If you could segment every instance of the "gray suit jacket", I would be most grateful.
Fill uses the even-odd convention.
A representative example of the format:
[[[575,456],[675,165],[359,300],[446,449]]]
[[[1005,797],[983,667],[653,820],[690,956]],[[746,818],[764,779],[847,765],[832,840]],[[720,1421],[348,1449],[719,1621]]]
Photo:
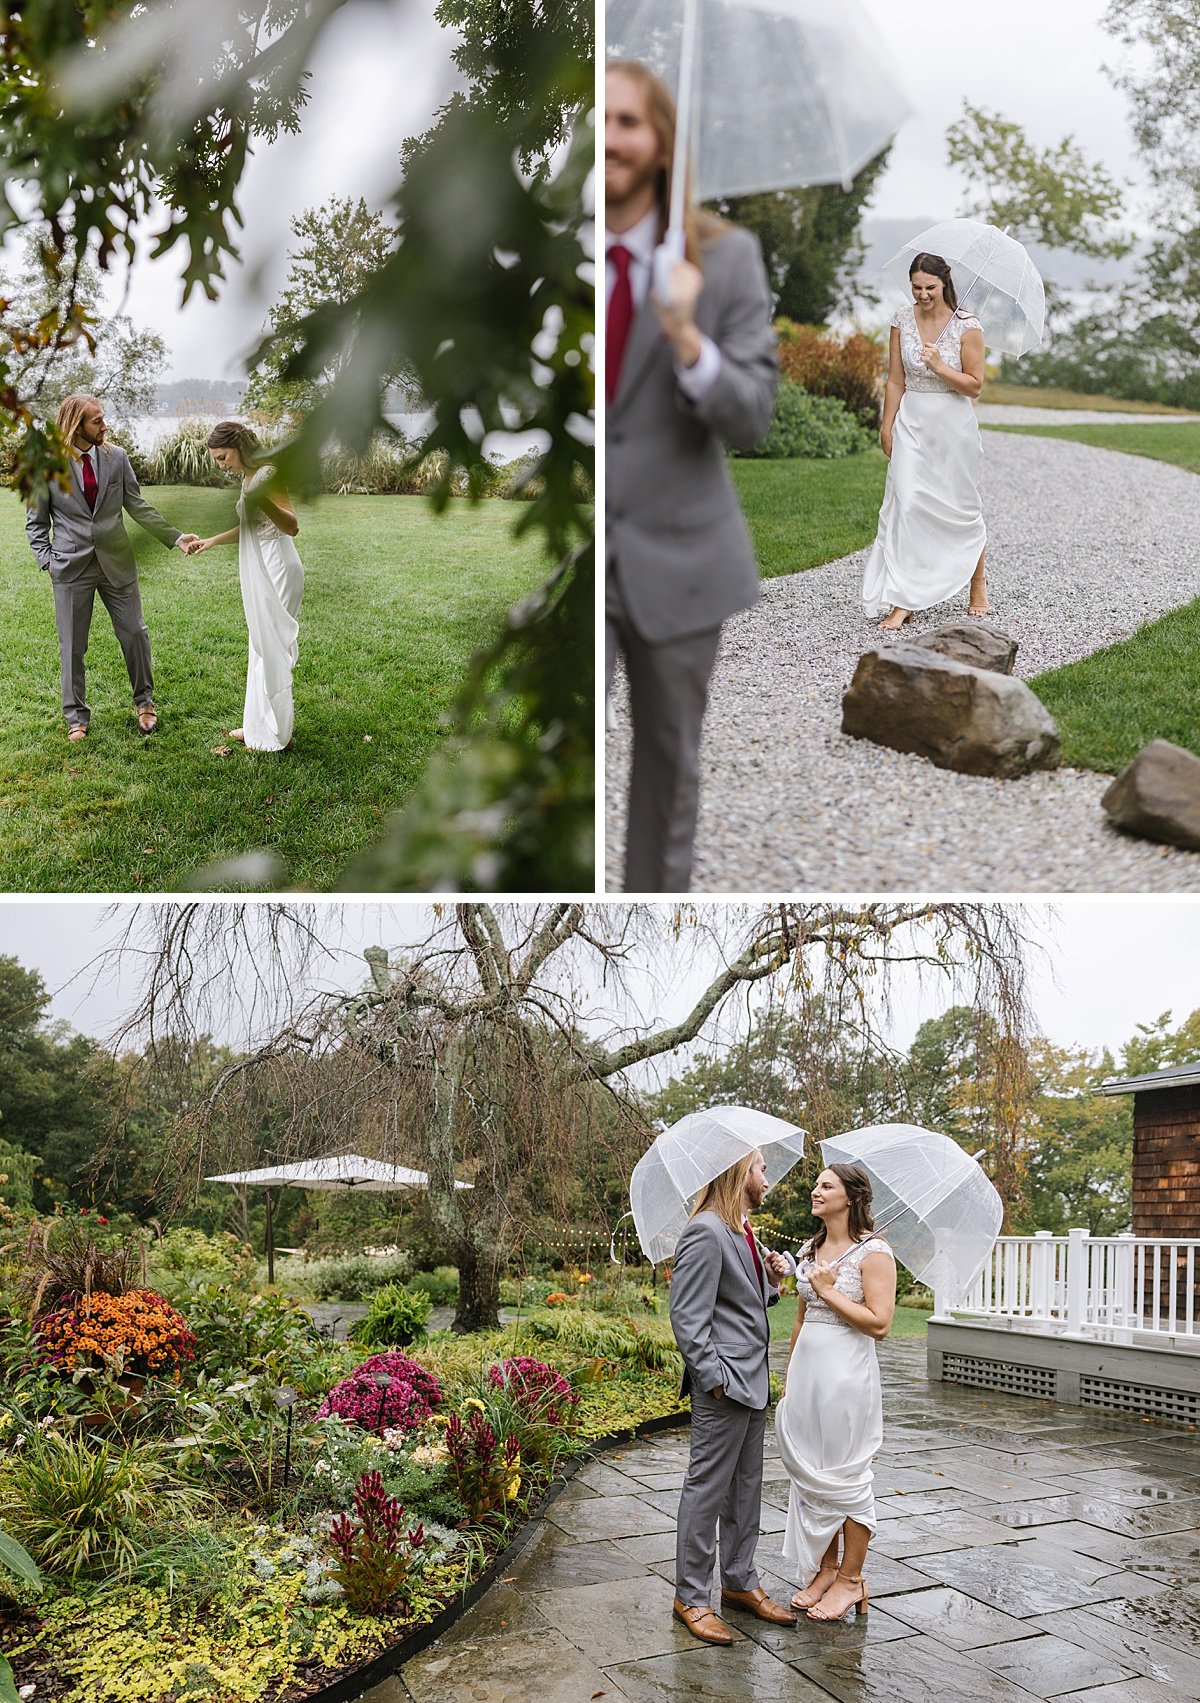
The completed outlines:
[[[102,444],[97,457],[97,498],[94,512],[89,509],[82,490],[82,464],[79,458],[71,457],[68,491],[56,487],[27,511],[26,531],[37,564],[63,583],[78,578],[95,555],[106,578],[114,585],[126,585],[136,580],[136,565],[130,541],[123,524],[122,511],[168,547],[174,547],[182,531],[170,525],[158,511],[143,498],[126,452],[115,445]]]
[[[701,1212],[688,1221],[675,1250],[670,1293],[670,1319],[685,1366],[681,1394],[687,1395],[693,1383],[708,1394],[722,1384],[728,1397],[754,1409],[766,1408],[769,1399],[767,1307],[779,1298],[764,1269],[764,1287],[760,1286],[746,1240],[713,1212]]]
[[[692,404],[679,389],[671,351],[649,300],[641,307],[631,329],[617,394],[606,415],[607,567],[618,576],[623,607],[640,637],[653,644],[717,628],[728,616],[754,603],[759,596],[757,564],[725,460],[725,445],[752,448],[769,427],[778,382],[769,289],[757,239],[743,229],[733,228],[706,246],[701,257],[705,280],[697,305],[696,324],[720,348],[721,375],[698,404]]]

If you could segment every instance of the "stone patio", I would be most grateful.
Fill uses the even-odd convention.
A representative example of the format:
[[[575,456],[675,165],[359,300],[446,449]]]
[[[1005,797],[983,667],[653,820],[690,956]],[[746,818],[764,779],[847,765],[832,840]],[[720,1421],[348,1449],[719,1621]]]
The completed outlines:
[[[795,1629],[773,1628],[741,1613],[731,1617],[736,1642],[728,1650],[700,1646],[671,1616],[675,1510],[687,1456],[687,1430],[663,1433],[589,1463],[573,1478],[513,1567],[443,1638],[367,1694],[362,1703],[657,1703],[670,1699],[810,1703],[820,1699],[1008,1703],[1055,1697],[1065,1703],[1159,1703],[1200,1698],[1200,1438],[1159,1424],[1114,1420],[1074,1408],[926,1382],[924,1343],[899,1341],[880,1345],[885,1397],[885,1446],[875,1465],[879,1531],[866,1567],[871,1597],[869,1615],[826,1626],[801,1619]],[[768,1429],[759,1566],[766,1586],[779,1598],[795,1589],[780,1555],[788,1483]]]

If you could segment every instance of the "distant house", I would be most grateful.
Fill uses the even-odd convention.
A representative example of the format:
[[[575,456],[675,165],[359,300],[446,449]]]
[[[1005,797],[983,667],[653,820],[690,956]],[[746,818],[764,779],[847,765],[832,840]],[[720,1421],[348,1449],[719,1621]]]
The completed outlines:
[[[1096,1091],[1105,1095],[1132,1094],[1134,1098],[1133,1210],[1132,1230],[1136,1236],[1184,1240],[1200,1239],[1200,1061],[1143,1075],[1105,1082]]]

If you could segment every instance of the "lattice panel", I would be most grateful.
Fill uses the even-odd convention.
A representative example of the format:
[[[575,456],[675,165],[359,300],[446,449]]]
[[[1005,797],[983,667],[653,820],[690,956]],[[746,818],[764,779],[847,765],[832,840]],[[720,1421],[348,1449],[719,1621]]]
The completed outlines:
[[[1032,1397],[1053,1399],[1056,1394],[1056,1375],[1053,1369],[997,1361],[947,1352],[942,1357],[942,1380]]]
[[[1149,1417],[1200,1424],[1200,1393],[1165,1390],[1085,1374],[1080,1377],[1080,1405],[1110,1412],[1129,1412]]]

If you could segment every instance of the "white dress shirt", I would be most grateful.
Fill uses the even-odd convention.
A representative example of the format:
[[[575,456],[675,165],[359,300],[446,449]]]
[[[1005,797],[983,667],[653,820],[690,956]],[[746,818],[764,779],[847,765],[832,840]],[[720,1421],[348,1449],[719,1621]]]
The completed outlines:
[[[617,268],[608,256],[614,246],[623,246],[631,253],[629,276],[635,312],[644,305],[650,290],[653,256],[658,240],[658,211],[654,209],[628,231],[618,234],[606,229],[606,309],[616,280]],[[680,389],[692,402],[698,402],[714,384],[720,372],[721,352],[710,338],[701,333],[701,353],[693,366],[684,368],[677,360],[675,368]]]

